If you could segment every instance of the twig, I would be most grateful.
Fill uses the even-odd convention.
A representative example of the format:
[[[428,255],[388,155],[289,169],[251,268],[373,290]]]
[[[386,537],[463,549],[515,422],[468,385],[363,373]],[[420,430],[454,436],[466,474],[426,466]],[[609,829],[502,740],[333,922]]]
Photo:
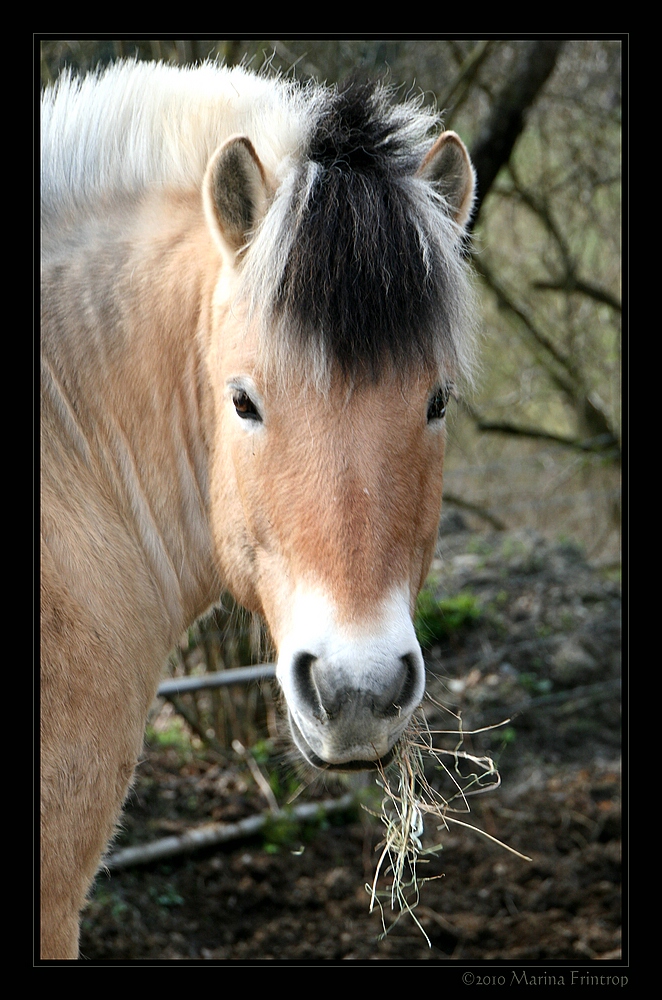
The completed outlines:
[[[192,852],[230,841],[254,836],[275,819],[284,819],[302,822],[313,820],[320,816],[343,811],[355,804],[355,797],[351,793],[335,800],[301,804],[293,809],[279,810],[276,814],[266,813],[245,818],[235,823],[212,823],[191,829],[180,835],[163,838],[148,844],[130,847],[116,851],[105,860],[104,867],[110,870],[115,870],[141,864],[146,864],[166,858]]]
[[[453,505],[474,514],[493,526],[498,531],[506,530],[507,525],[484,507],[470,502],[448,491],[444,491],[444,503]]]
[[[251,752],[244,747],[238,739],[232,741],[232,748],[247,762],[256,783],[262,792],[269,806],[272,815],[278,814],[280,810],[274,794],[267,780],[260,770]]]

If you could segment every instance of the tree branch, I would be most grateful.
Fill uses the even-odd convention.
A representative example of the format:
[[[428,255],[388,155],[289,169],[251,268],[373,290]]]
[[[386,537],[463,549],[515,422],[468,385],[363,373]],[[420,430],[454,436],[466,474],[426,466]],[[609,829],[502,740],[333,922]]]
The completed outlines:
[[[532,287],[538,290],[549,290],[583,294],[597,301],[608,305],[616,312],[622,313],[622,303],[604,289],[576,278],[573,274],[568,274],[564,281],[554,282],[534,282]]]
[[[512,150],[523,129],[526,111],[530,108],[553,71],[560,52],[564,44],[562,40],[527,42],[516,70],[498,97],[471,153],[478,180],[478,191],[474,215],[474,224],[482,205],[500,169],[509,161]]]
[[[617,435],[604,412],[591,398],[583,379],[572,359],[562,353],[534,322],[524,309],[513,301],[506,289],[497,281],[483,257],[476,255],[475,262],[476,270],[480,273],[494,293],[500,306],[518,320],[518,328],[525,333],[539,362],[545,369],[552,380],[566,396],[577,417],[579,424],[591,445],[587,444],[580,439],[555,437],[559,442],[585,450],[605,450],[616,449],[615,456],[620,461],[620,445]],[[499,428],[487,425],[480,416],[473,413],[477,425],[486,424],[481,429],[490,430]],[[537,437],[544,436],[546,432],[540,431],[531,435]],[[510,429],[507,433],[527,433]],[[500,425],[502,429],[507,425]]]
[[[481,66],[490,54],[494,46],[494,41],[484,41],[476,44],[461,66],[459,73],[449,90],[440,101],[440,108],[449,110],[445,127],[449,127],[453,116],[465,100]]]
[[[498,531],[506,530],[507,526],[503,521],[494,515],[485,508],[479,505],[472,503],[461,497],[448,491],[444,490],[443,497],[444,504],[449,503],[463,510],[465,510],[479,517],[491,525]]]
[[[541,281],[533,283],[532,287],[541,290],[551,290],[580,293],[608,305],[617,312],[622,312],[622,303],[607,291],[577,277],[575,262],[565,239],[554,219],[547,203],[525,188],[519,179],[513,164],[509,164],[509,168],[516,194],[542,221],[556,243],[562,258],[565,273],[563,279],[547,282]]]
[[[149,863],[165,858],[187,853],[230,841],[256,835],[268,824],[282,818],[297,822],[314,821],[318,816],[348,810],[355,802],[355,796],[350,793],[336,800],[306,803],[293,808],[279,811],[276,815],[268,813],[251,816],[234,823],[210,823],[200,827],[191,829],[182,834],[168,837],[147,844],[124,848],[115,852],[105,859],[103,867],[111,870]]]
[[[506,289],[496,278],[483,257],[477,254],[474,260],[475,269],[484,279],[496,296],[500,308],[510,313],[517,320],[537,349],[536,354],[540,362],[545,368],[553,382],[562,390],[574,405],[576,404],[578,374],[572,361],[559,350],[535,324],[529,314],[519,305],[514,302]]]
[[[616,438],[609,432],[584,440],[567,436],[555,434],[538,428],[521,426],[505,422],[487,421],[478,419],[477,424],[478,429],[482,431],[490,431],[513,435],[547,440],[581,451],[594,451],[599,452],[616,450],[620,453],[619,444]]]

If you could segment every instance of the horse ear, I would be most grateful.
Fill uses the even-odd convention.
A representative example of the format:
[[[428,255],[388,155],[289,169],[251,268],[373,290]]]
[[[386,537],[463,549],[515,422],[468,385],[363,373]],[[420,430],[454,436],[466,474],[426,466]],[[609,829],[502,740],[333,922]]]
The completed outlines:
[[[223,252],[234,262],[241,251],[245,248],[250,232],[254,230],[266,211],[268,204],[269,187],[264,169],[250,140],[244,136],[236,136],[229,139],[215,151],[208,164],[203,183],[203,200],[206,217],[213,235]]]
[[[464,227],[470,218],[473,205],[475,185],[475,173],[466,147],[458,135],[452,131],[447,131],[441,134],[419,168],[418,176],[430,181],[445,198],[450,208],[452,216],[459,225]]]

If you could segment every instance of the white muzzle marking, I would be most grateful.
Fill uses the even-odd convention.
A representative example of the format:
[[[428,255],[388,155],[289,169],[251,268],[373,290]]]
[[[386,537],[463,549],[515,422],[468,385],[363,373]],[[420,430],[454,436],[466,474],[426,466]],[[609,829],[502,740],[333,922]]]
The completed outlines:
[[[299,588],[295,595],[289,629],[281,639],[277,672],[288,706],[293,737],[303,755],[317,767],[356,768],[385,757],[400,737],[423,696],[425,684],[423,659],[410,616],[408,593],[397,589],[381,604],[369,621],[340,621],[333,606],[320,590]]]

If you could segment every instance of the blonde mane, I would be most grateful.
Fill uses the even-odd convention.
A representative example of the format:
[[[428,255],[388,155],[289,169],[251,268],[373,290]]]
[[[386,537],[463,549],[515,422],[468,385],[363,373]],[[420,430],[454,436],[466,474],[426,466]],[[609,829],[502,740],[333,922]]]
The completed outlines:
[[[42,166],[41,180],[42,206],[47,210],[80,205],[96,197],[122,193],[138,193],[149,185],[189,189],[199,186],[210,157],[219,144],[235,132],[249,135],[267,169],[278,178],[284,162],[303,146],[316,102],[314,88],[302,89],[285,80],[252,74],[240,67],[226,68],[210,62],[198,67],[180,68],[161,63],[121,62],[81,79],[66,73],[43,94],[41,122]]]

